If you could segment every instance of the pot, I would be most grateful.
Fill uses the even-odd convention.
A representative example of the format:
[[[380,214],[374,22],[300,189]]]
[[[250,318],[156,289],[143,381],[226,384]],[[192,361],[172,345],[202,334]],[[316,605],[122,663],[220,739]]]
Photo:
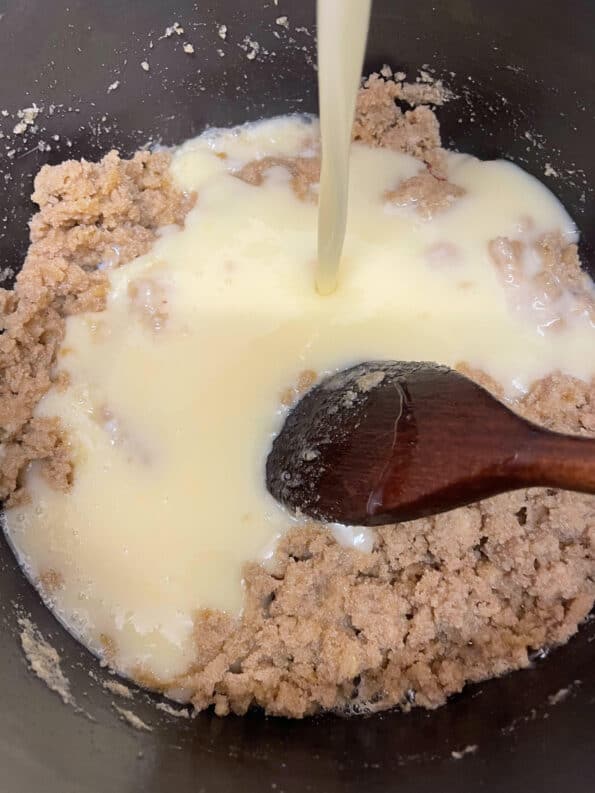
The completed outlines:
[[[585,624],[568,645],[534,661],[533,668],[469,688],[436,712],[389,713],[348,719],[330,715],[298,722],[265,718],[259,713],[221,719],[208,712],[189,720],[155,709],[160,698],[135,689],[134,700],[119,700],[101,684],[112,677],[56,622],[22,574],[5,542],[0,540],[0,787],[12,793],[90,793],[176,790],[180,793],[384,791],[448,793],[461,790],[589,793],[595,789],[595,621]],[[26,250],[32,176],[44,162],[56,163],[68,157],[96,159],[115,146],[128,155],[148,141],[174,145],[212,125],[228,125],[277,113],[316,111],[313,0],[302,3],[219,0],[211,7],[188,0],[102,0],[5,0],[0,3],[0,108],[10,112],[0,118],[0,177],[5,187],[0,196],[0,268],[19,268]],[[594,77],[595,5],[588,0],[569,0],[563,5],[527,0],[449,0],[445,3],[375,0],[365,69],[371,71],[388,63],[411,74],[427,63],[460,95],[440,112],[445,144],[484,158],[508,157],[541,179],[558,195],[582,229],[581,255],[595,276],[595,234]],[[27,613],[59,653],[79,710],[65,704],[28,670],[19,642],[18,613]],[[15,112],[34,103],[43,110],[24,136],[14,135]],[[113,703],[141,718],[151,730],[133,729]],[[261,45],[255,59],[246,57],[253,47],[245,37]],[[282,15],[288,16],[289,30],[275,20]],[[164,34],[177,21],[184,31]],[[184,52],[183,43],[192,43],[195,53]]]

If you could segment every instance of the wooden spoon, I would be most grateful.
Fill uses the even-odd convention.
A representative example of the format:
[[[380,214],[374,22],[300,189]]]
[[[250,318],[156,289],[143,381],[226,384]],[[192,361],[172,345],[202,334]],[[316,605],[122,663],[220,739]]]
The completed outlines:
[[[595,493],[595,439],[559,434],[540,427],[516,415],[483,388],[450,368],[431,363],[391,362],[366,362],[333,375],[309,391],[288,415],[283,428],[275,440],[266,465],[266,485],[273,496],[294,511],[325,521],[366,526],[394,523],[442,512],[503,492],[526,487],[541,486]]]

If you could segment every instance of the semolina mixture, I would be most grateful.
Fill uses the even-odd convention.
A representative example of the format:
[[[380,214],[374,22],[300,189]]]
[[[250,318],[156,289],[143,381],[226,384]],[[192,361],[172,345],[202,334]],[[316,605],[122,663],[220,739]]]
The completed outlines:
[[[448,95],[441,87],[371,76],[359,93],[353,134],[350,212],[340,289],[323,299],[313,289],[319,161],[318,126],[311,118],[285,116],[230,130],[211,130],[172,151],[140,152],[128,161],[111,151],[99,164],[73,161],[42,169],[36,178],[30,249],[13,291],[0,290],[0,497],[6,500],[5,534],[50,608],[83,643],[120,674],[201,710],[212,705],[220,716],[258,705],[271,714],[301,718],[326,708],[350,712],[439,705],[467,684],[527,666],[534,651],[568,641],[595,601],[595,498],[550,490],[518,491],[435,517],[372,530],[299,522],[273,501],[264,488],[264,464],[271,440],[293,404],[321,376],[367,359],[435,360],[463,370],[523,415],[545,426],[572,433],[595,435],[595,287],[579,265],[576,227],[551,192],[509,162],[484,162],[442,149],[435,109]]]

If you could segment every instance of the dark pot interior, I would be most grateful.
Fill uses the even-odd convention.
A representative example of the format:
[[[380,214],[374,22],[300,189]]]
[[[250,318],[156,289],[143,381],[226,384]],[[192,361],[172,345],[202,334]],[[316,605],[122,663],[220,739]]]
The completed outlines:
[[[392,713],[346,720],[332,716],[301,722],[266,719],[259,714],[222,720],[206,712],[190,722],[156,711],[153,697],[138,691],[132,704],[120,700],[154,728],[141,733],[121,721],[100,681],[109,677],[53,619],[20,572],[5,542],[0,542],[0,789],[16,793],[42,789],[50,793],[120,791],[305,791],[462,791],[595,791],[595,621],[583,626],[578,636],[527,671],[470,688],[437,712]],[[14,116],[0,117],[0,178],[5,179],[0,199],[0,268],[18,268],[26,247],[32,176],[42,163],[72,157],[97,158],[114,146],[128,154],[149,140],[176,143],[201,131],[207,124],[226,125],[271,114],[316,110],[316,74],[312,67],[314,2],[213,0],[212,7],[186,0],[102,0],[0,0],[0,107],[12,113],[35,102],[44,108],[37,131],[24,139],[13,136]],[[589,0],[568,0],[564,5],[527,0],[450,0],[444,3],[375,0],[366,67],[372,70],[387,62],[411,72],[426,63],[445,75],[460,97],[441,112],[445,142],[483,157],[509,157],[541,178],[558,194],[581,227],[583,259],[594,275],[595,157],[594,75],[595,5]],[[45,636],[64,654],[63,667],[84,714],[65,705],[28,671],[19,643],[14,604],[30,614]],[[251,62],[237,45],[247,36],[260,42],[261,53]],[[184,36],[158,39],[175,20],[185,28]],[[457,761],[451,753],[475,743],[477,751]],[[565,687],[569,695],[556,705],[547,699]],[[280,14],[289,16],[290,32],[274,22]],[[218,24],[228,25],[227,41],[217,37]],[[194,44],[194,56],[183,54],[183,41]],[[35,149],[40,139],[52,145],[49,153]],[[561,177],[544,177],[547,162]],[[149,73],[139,67],[144,58],[151,64]],[[106,91],[118,79],[118,89]]]

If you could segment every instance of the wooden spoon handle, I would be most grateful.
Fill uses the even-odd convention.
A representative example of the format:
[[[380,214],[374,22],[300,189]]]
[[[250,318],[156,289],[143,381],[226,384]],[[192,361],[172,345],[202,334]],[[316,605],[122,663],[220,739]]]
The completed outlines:
[[[527,435],[527,443],[522,446],[512,464],[523,486],[547,486],[595,494],[595,439],[566,435],[530,426]]]

